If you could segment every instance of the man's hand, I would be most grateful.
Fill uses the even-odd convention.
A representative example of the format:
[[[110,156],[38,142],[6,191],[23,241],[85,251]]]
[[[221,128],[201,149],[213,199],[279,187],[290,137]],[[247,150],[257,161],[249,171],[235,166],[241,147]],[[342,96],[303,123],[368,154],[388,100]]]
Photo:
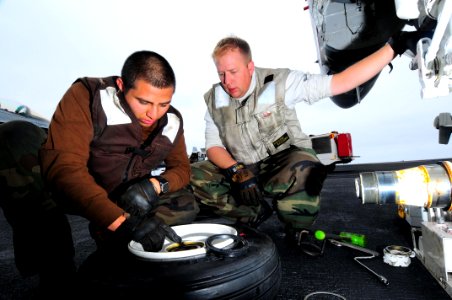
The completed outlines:
[[[153,184],[149,180],[149,178],[144,178],[138,182],[129,186],[125,192],[119,197],[117,204],[123,209],[131,215],[136,216],[144,216],[155,207],[159,198],[155,190]]]
[[[177,243],[181,243],[182,239],[172,228],[164,223],[157,217],[148,215],[141,217],[131,215],[121,224],[115,232],[129,241],[133,240],[140,243],[145,251],[156,252],[161,250],[164,242],[165,237]]]
[[[422,38],[427,37],[431,38],[433,33],[432,31],[411,31],[409,32],[403,31],[398,32],[388,40],[388,44],[391,46],[395,53],[393,57],[404,54],[408,49],[416,56],[416,52],[417,42]]]
[[[257,177],[248,169],[241,163],[238,163],[226,169],[225,168],[226,176],[231,183],[231,189],[237,201],[238,201],[242,204],[250,206],[258,206],[263,199],[262,193],[259,188],[258,183]]]

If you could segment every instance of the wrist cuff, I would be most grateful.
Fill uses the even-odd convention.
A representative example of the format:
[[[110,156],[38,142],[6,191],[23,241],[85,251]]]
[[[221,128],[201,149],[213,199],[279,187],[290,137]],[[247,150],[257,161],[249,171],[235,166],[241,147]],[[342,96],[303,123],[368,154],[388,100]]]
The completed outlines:
[[[240,162],[237,163],[226,169],[224,169],[225,174],[228,178],[232,178],[233,175],[237,173],[240,169],[244,169],[245,167],[246,166],[242,163],[238,163]]]

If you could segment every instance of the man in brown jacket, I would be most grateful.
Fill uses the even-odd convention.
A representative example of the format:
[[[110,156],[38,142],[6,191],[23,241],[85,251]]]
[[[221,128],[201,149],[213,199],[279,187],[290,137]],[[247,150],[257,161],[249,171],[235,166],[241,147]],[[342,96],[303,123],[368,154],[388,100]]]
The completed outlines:
[[[133,239],[141,243],[146,251],[159,251],[165,236],[176,234],[165,224],[172,225],[190,223],[195,219],[198,209],[194,196],[184,188],[189,184],[190,168],[184,137],[182,116],[171,104],[176,82],[174,73],[167,60],[155,52],[141,51],[131,55],[124,64],[121,77],[91,78],[80,78],[69,88],[58,105],[50,123],[48,137],[40,152],[42,174],[55,198],[70,211],[85,217],[90,221],[91,233],[99,246],[113,245]],[[166,170],[158,176],[151,176],[150,171],[159,167],[163,162]]]
[[[195,219],[199,209],[192,193],[187,188],[190,176],[190,166],[185,144],[182,115],[171,105],[176,83],[174,72],[167,60],[159,54],[149,51],[138,51],[129,56],[123,66],[121,75],[102,78],[79,78],[69,88],[59,103],[52,118],[47,135],[43,130],[28,122],[10,122],[0,126],[0,135],[5,146],[0,154],[8,164],[6,174],[13,170],[23,175],[9,178],[0,177],[2,196],[0,203],[16,237],[20,236],[20,245],[21,261],[31,263],[38,258],[32,253],[44,253],[36,271],[40,276],[40,285],[43,298],[65,296],[71,293],[67,289],[75,278],[74,252],[71,233],[65,213],[81,215],[90,221],[90,232],[98,247],[97,253],[111,253],[117,261],[119,254],[128,253],[127,244],[132,240],[139,242],[147,252],[161,250],[165,237],[176,242],[182,239],[168,226],[190,223]],[[28,208],[20,203],[34,202],[39,209]],[[12,181],[22,179],[20,186],[28,189],[17,191],[18,184]],[[20,265],[23,274],[33,267]],[[29,174],[37,174],[33,183]],[[154,172],[163,166],[164,172]],[[15,252],[20,247],[15,243]],[[23,202],[19,197],[27,197]],[[44,241],[40,245],[34,241]]]

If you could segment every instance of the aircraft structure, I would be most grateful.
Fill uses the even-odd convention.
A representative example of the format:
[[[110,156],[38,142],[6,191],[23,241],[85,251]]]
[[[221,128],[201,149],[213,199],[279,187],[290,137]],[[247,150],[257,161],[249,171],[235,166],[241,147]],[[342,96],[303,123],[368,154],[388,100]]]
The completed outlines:
[[[380,48],[393,36],[410,33],[413,37],[411,46],[404,54],[412,58],[410,69],[419,71],[420,89],[421,97],[425,99],[446,96],[452,93],[452,1],[441,0],[308,0],[308,5],[305,9],[309,10],[318,54],[318,63],[323,74],[334,74],[341,71]],[[330,98],[337,106],[344,108],[349,108],[361,102],[371,89],[378,78],[379,74],[352,91]]]

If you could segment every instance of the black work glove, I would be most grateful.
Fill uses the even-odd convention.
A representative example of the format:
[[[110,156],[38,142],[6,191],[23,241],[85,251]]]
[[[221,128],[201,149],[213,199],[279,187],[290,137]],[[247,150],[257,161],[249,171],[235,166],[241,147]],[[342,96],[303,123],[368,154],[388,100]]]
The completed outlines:
[[[416,56],[416,50],[417,42],[422,38],[427,37],[431,38],[434,32],[430,31],[422,31],[411,31],[410,32],[402,31],[396,33],[388,40],[388,44],[391,46],[395,53],[393,57],[404,54],[408,49]]]
[[[182,239],[172,228],[164,223],[157,217],[149,215],[139,217],[131,215],[114,231],[122,238],[128,241],[133,240],[141,244],[145,251],[156,252],[161,251],[165,237],[176,243],[181,243]]]
[[[119,198],[117,204],[123,209],[131,215],[136,216],[143,216],[153,209],[156,205],[159,198],[152,184],[149,180],[149,178],[145,178],[131,185],[127,189]]]
[[[236,198],[236,200],[242,204],[250,206],[258,206],[263,199],[262,193],[259,188],[257,178],[254,174],[241,163],[238,163],[226,169],[225,170],[226,176],[231,184],[231,189],[233,194]]]

